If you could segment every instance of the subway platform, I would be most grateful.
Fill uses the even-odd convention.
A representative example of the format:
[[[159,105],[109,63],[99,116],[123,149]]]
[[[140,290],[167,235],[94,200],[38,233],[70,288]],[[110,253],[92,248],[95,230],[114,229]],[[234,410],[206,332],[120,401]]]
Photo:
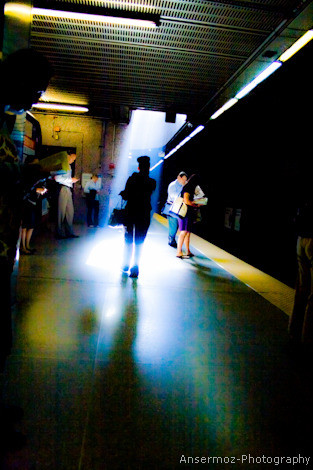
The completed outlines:
[[[81,238],[56,241],[50,232],[43,232],[34,239],[37,251],[34,255],[20,257],[16,271],[16,301],[14,305],[14,347],[7,364],[3,387],[5,402],[23,407],[24,416],[18,428],[27,436],[27,447],[10,459],[20,469],[25,458],[37,470],[168,470],[201,468],[226,469],[313,468],[312,450],[312,367],[303,355],[296,354],[288,345],[287,324],[293,301],[293,290],[194,235],[191,240],[195,257],[188,260],[177,259],[175,250],[167,245],[167,231],[163,217],[155,216],[146,239],[138,280],[122,276],[120,269],[123,244],[122,229],[76,227]]]

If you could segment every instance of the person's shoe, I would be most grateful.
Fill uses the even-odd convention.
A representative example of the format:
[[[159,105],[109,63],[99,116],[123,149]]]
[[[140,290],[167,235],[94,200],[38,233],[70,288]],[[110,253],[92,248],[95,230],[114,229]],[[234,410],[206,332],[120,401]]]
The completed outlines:
[[[172,241],[168,243],[168,245],[174,248],[177,248],[177,244],[176,241]]]
[[[128,275],[129,270],[129,266],[125,265],[125,266],[121,268],[122,274],[126,274]]]
[[[138,266],[133,266],[130,270],[130,272],[129,277],[133,278],[137,278],[139,274],[139,271]]]
[[[32,252],[26,249],[22,249],[22,247],[19,251],[21,255],[31,255],[32,253]]]

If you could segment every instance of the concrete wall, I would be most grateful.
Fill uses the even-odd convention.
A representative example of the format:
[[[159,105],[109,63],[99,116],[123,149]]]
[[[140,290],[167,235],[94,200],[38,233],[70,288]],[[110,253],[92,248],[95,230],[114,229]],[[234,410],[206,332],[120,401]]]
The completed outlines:
[[[113,179],[116,169],[111,167],[111,164],[117,165],[121,146],[123,142],[127,125],[123,124],[114,124],[111,122],[106,123],[102,120],[93,118],[36,113],[32,112],[34,116],[39,122],[41,126],[42,136],[42,145],[69,147],[75,147],[77,155],[75,172],[75,176],[81,179],[83,173],[98,173],[102,175],[103,188],[100,195],[100,226],[106,222],[109,213],[110,195]],[[86,208],[83,196],[83,191],[81,183],[76,183],[74,190],[75,217],[74,223],[85,223]]]

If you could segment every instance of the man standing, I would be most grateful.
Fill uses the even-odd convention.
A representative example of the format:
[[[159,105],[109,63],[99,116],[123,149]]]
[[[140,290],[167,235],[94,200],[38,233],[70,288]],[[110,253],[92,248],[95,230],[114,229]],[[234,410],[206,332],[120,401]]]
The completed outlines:
[[[170,183],[168,187],[168,195],[166,205],[167,209],[171,206],[174,201],[179,195],[188,178],[185,172],[181,171],[178,175],[176,180]],[[169,230],[168,243],[171,247],[177,248],[177,244],[175,238],[177,233],[178,227],[178,218],[172,217],[168,211],[164,211],[165,215],[167,215],[168,219]]]
[[[74,206],[73,203],[72,192],[73,184],[79,181],[79,179],[72,176],[72,172],[71,165],[76,159],[76,155],[73,150],[67,150],[68,156],[69,170],[64,174],[58,174],[54,176],[55,180],[60,186],[58,200],[57,223],[56,238],[60,239],[71,238],[76,238],[79,236],[74,234],[73,229]]]
[[[134,254],[134,262],[130,272],[130,277],[137,278],[139,274],[139,261],[142,247],[150,224],[151,200],[151,196],[156,187],[156,181],[149,177],[150,159],[148,156],[142,156],[137,159],[138,165],[139,173],[135,172],[128,178],[125,188],[120,194],[123,199],[127,201],[126,207],[125,236],[125,245],[123,271],[125,274],[128,272],[132,254]]]
[[[84,192],[86,197],[87,213],[87,223],[88,227],[98,227],[99,221],[99,192],[101,189],[101,181],[97,174],[93,174],[90,180],[86,184],[84,188]]]

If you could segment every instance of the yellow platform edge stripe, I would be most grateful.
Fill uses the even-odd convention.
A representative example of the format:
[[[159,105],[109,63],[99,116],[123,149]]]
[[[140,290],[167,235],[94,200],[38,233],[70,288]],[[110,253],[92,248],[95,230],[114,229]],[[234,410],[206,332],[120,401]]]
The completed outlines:
[[[213,261],[223,269],[231,274],[246,285],[285,313],[290,316],[292,311],[294,299],[294,294],[295,290],[269,275],[252,266],[209,242],[194,234],[191,234],[191,245],[205,256]],[[154,214],[154,219],[162,225],[167,227],[168,223],[166,219],[158,214]]]

